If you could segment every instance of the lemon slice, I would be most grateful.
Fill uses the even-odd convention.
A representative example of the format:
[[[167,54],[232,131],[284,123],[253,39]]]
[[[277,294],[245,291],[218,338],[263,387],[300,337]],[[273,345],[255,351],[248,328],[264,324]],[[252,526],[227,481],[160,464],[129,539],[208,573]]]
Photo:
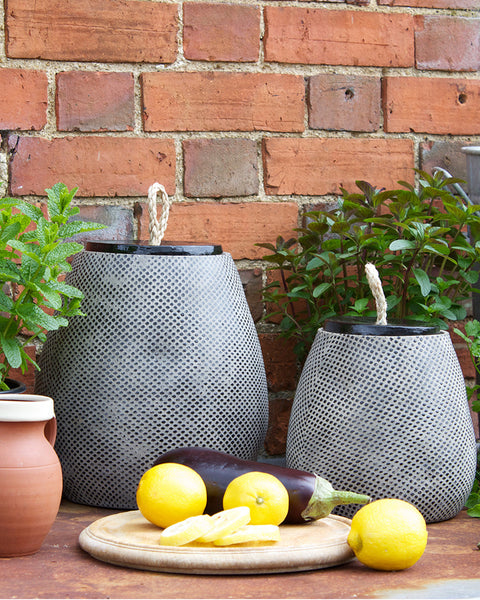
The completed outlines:
[[[204,543],[212,542],[217,539],[230,534],[249,523],[250,519],[250,509],[246,506],[240,506],[238,507],[222,511],[212,515],[212,527],[208,532],[197,539],[196,541]]]
[[[274,525],[245,525],[236,531],[223,537],[214,540],[214,545],[219,546],[226,546],[234,544],[254,542],[279,541],[280,539],[280,530],[278,526]]]
[[[180,546],[186,544],[195,540],[209,531],[212,526],[212,516],[204,514],[191,517],[167,527],[161,534],[159,542],[163,545],[176,546]]]

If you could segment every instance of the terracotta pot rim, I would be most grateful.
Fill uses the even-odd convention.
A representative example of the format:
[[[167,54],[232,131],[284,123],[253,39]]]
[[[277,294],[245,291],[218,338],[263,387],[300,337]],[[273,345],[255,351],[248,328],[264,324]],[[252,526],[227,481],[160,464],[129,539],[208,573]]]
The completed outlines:
[[[4,394],[0,396],[0,422],[25,422],[46,421],[54,418],[54,410],[53,399],[49,397],[35,394]]]

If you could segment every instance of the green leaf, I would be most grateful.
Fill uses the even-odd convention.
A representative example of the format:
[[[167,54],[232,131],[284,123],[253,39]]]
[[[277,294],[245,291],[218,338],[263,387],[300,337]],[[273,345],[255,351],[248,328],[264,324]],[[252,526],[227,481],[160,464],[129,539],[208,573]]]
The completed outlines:
[[[49,306],[50,306],[56,310],[60,310],[62,307],[62,299],[60,294],[56,291],[52,289],[48,284],[39,283],[34,285],[34,289],[44,296]]]
[[[46,313],[39,307],[35,304],[31,303],[26,303],[18,308],[18,312],[28,328],[33,328],[37,327],[48,331],[55,330],[62,326],[66,326],[69,322],[62,317],[53,316]]]
[[[331,230],[333,234],[336,234],[341,235],[347,233],[350,229],[350,224],[345,222],[337,222],[332,225]]]
[[[307,263],[305,268],[308,271],[312,270],[317,269],[324,266],[325,265],[325,261],[321,258],[317,256],[315,256]]]
[[[476,492],[471,492],[469,496],[466,501],[465,506],[468,508],[472,508],[477,505],[480,505],[480,493]]]
[[[291,289],[289,293],[290,296],[295,296],[300,292],[306,289],[308,285],[304,284],[302,285],[296,286]]]
[[[454,314],[455,318],[454,320],[460,321],[465,319],[467,315],[467,312],[464,306],[460,305],[453,305],[450,307],[450,311]]]
[[[69,238],[80,233],[88,232],[101,229],[105,229],[106,225],[90,222],[85,222],[76,220],[72,220],[61,226],[58,231],[58,237],[62,239]],[[272,247],[268,249],[275,251],[275,249],[272,245]]]
[[[36,256],[34,260],[29,254],[23,254],[21,264],[20,271],[22,275],[23,280],[27,282],[29,281],[33,281],[34,279],[41,280],[44,270],[39,264],[39,260]]]
[[[456,316],[454,312],[449,309],[444,309],[439,311],[442,316],[446,319],[454,321],[456,320]]]
[[[472,517],[480,518],[480,503],[467,510],[467,514]]]
[[[422,296],[425,297],[431,292],[431,283],[428,274],[423,270],[419,268],[412,269],[416,280],[419,285]]]
[[[480,323],[478,320],[474,319],[474,320],[466,322],[465,325],[465,331],[468,336],[475,337],[480,335]]]
[[[51,219],[57,222],[61,222],[75,195],[79,188],[73,188],[70,192],[64,183],[57,183],[50,188],[46,190],[48,200],[47,202],[48,212]],[[66,222],[66,218],[63,220]]]
[[[0,262],[0,281],[9,281],[20,282],[21,278],[20,270],[16,264],[10,261],[1,259]]]
[[[479,272],[474,270],[470,270],[472,271],[461,271],[461,275],[463,276],[466,281],[472,285],[476,284],[479,278]]]
[[[58,245],[49,252],[47,254],[44,259],[45,264],[50,266],[55,265],[64,261],[71,256],[83,250],[83,246],[75,242],[65,242]]]
[[[0,287],[0,311],[6,312],[10,313],[14,307],[14,303],[11,297],[4,293],[4,292]]]
[[[20,348],[20,345],[16,338],[5,337],[3,333],[0,333],[0,340],[1,348],[5,356],[6,360],[12,368],[18,368],[22,365],[22,360]]]
[[[36,240],[41,247],[42,247],[44,252],[46,251],[45,245],[46,247],[55,237],[55,233],[57,229],[56,224],[54,227],[54,231],[52,231],[52,224],[50,223],[42,216],[37,223],[36,236]]]
[[[390,311],[398,305],[401,301],[401,297],[399,296],[391,295],[387,295],[386,297],[387,307],[387,311]]]
[[[425,244],[424,250],[428,252],[432,252],[432,253],[444,256],[448,255],[450,251],[448,247],[449,246],[444,245],[440,243],[427,243],[429,244]]]
[[[317,298],[321,296],[328,290],[332,287],[332,284],[328,282],[324,282],[314,288],[312,294],[314,298]]]
[[[354,306],[355,311],[361,313],[367,309],[369,301],[368,298],[362,298],[356,300]]]
[[[393,251],[393,252],[397,251],[406,250],[411,250],[416,248],[416,244],[414,241],[402,239],[398,239],[400,240],[394,240],[389,246],[389,250]]]
[[[29,256],[35,260],[40,261],[41,250],[38,244],[29,243],[25,243],[19,240],[9,240],[8,244],[13,248],[18,251]]]
[[[84,295],[82,291],[75,287],[70,285],[63,282],[55,281],[48,282],[48,286],[52,289],[69,298],[74,298],[83,299]]]
[[[9,224],[1,229],[0,241],[7,243],[11,239],[15,239],[21,231],[21,225],[19,221],[16,221]]]
[[[22,200],[21,200],[16,203],[16,207],[25,215],[33,221],[37,223],[40,218],[43,218],[43,214],[41,208],[38,207]]]

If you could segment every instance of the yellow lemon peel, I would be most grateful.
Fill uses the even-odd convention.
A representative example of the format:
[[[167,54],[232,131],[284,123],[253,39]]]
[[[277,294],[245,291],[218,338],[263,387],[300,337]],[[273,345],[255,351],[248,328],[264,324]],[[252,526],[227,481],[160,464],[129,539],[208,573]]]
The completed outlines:
[[[287,515],[289,507],[289,496],[286,488],[278,478],[268,473],[252,471],[237,477],[230,482],[225,491],[223,499],[223,506],[225,510],[241,506],[248,506],[251,514],[250,525],[278,525],[283,522]]]
[[[350,530],[347,541],[359,561],[372,568],[380,570],[401,570],[409,568],[417,562],[423,554],[426,547],[428,535],[424,518],[414,505],[405,501],[396,499],[381,499],[364,506],[353,516]]]
[[[193,469],[184,465],[173,463],[165,463],[154,466],[144,473],[140,480],[136,494],[137,505],[141,513],[146,519],[159,527],[166,528],[189,517],[200,515],[204,512],[207,501],[207,493],[204,481]]]

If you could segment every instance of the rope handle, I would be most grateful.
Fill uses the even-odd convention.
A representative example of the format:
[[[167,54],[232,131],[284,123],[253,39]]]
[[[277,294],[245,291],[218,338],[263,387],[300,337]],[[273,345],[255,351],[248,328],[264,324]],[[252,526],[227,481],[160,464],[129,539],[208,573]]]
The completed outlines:
[[[367,263],[365,266],[365,271],[369,285],[375,300],[377,312],[377,317],[376,324],[383,325],[387,324],[386,314],[387,312],[387,306],[385,297],[378,272],[375,266],[371,263]]]
[[[149,228],[150,242],[153,245],[160,245],[167,226],[171,201],[169,198],[163,185],[155,181],[149,188],[148,193]],[[160,191],[161,195],[161,204],[162,210],[161,217],[159,220],[157,213],[157,196]]]

